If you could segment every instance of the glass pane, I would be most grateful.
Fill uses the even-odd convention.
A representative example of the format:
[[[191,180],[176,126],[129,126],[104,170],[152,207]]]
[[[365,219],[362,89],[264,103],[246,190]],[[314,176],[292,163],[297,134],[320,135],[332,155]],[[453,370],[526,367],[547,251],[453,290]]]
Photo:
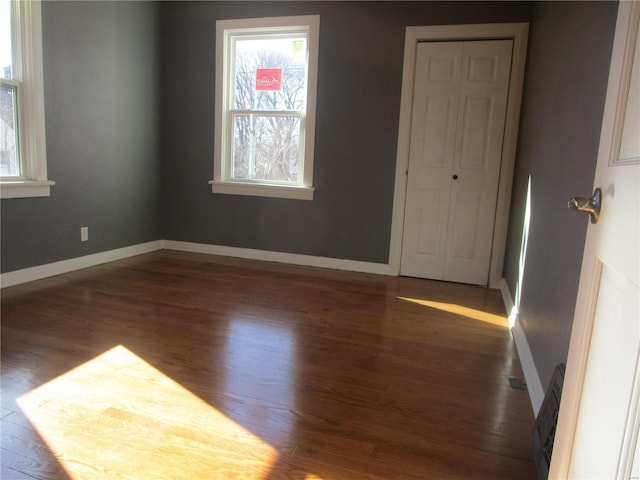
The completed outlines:
[[[270,110],[293,110],[304,111],[306,96],[306,75],[307,41],[304,36],[297,36],[281,37],[265,36],[259,39],[235,39],[235,109]]]
[[[300,118],[296,116],[267,116],[247,114],[239,114],[234,116],[233,170],[231,175],[233,179],[263,180],[267,181],[291,183],[298,183],[300,130]]]
[[[7,0],[0,0],[0,66],[1,70],[0,74],[2,78],[11,79],[13,78],[12,64],[13,64],[12,55],[12,38],[11,34],[12,30],[11,25],[11,2]]]
[[[3,85],[0,88],[0,176],[20,176],[18,156],[17,127],[16,92],[15,87]]]

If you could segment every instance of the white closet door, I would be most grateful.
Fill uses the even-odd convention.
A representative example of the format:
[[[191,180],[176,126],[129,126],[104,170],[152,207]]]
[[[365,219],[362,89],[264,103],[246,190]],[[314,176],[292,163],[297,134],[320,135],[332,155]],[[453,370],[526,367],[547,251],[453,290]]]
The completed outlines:
[[[499,175],[511,60],[512,40],[464,42],[432,42],[418,44],[416,69],[401,270],[403,275],[476,284],[487,284]]]

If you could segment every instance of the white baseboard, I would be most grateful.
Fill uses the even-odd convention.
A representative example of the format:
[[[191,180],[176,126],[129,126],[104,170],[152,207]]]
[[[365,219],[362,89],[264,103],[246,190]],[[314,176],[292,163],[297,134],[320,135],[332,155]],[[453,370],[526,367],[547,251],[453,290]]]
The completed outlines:
[[[514,338],[527,385],[534,416],[537,416],[544,399],[545,394],[545,390],[542,385],[541,381],[534,363],[532,354],[524,331],[521,326],[520,322],[517,320],[512,330],[512,334]]]
[[[545,396],[545,390],[541,383],[525,333],[519,320],[519,312],[515,306],[506,281],[503,279],[498,282],[497,286],[501,291],[506,310],[508,314],[511,331],[518,353],[525,378],[534,415],[537,416]]]
[[[154,241],[136,245],[61,261],[5,273],[0,275],[0,284],[2,288],[8,287],[82,269],[154,251],[161,249],[161,241]]]
[[[276,252],[233,247],[165,240],[159,240],[146,243],[47,264],[6,273],[0,275],[0,287],[4,288],[94,266],[101,264],[163,249],[227,256],[249,259],[300,265],[393,276],[397,275],[389,265],[368,262]]]
[[[517,309],[514,308],[514,303],[506,280],[502,277],[497,283],[494,288],[496,288],[500,290],[508,317],[510,329],[514,327],[516,316]]]
[[[161,244],[163,249],[234,257],[248,259],[324,268],[366,273],[397,276],[388,264],[383,264],[325,257],[321,257],[297,254],[233,247],[167,240],[162,240]]]

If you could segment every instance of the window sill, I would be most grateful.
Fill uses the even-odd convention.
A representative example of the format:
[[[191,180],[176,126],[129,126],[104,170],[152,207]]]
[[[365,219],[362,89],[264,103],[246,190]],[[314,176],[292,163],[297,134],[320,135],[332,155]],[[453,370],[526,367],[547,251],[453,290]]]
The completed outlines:
[[[229,194],[291,199],[306,200],[313,200],[315,187],[295,186],[273,185],[255,184],[232,182],[225,182],[213,180],[208,183],[212,185],[212,192],[218,194]]]
[[[46,197],[50,196],[50,186],[55,185],[55,182],[46,180],[28,180],[24,181],[0,181],[0,199],[24,198],[41,197]]]

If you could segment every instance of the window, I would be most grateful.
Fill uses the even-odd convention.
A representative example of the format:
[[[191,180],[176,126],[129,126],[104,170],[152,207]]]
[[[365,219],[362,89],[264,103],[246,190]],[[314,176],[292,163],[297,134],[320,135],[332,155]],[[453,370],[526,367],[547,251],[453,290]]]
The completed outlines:
[[[288,17],[218,21],[216,41],[216,100],[214,178],[211,182],[213,193],[252,195],[311,200],[313,196],[313,162],[319,22],[319,16]]]
[[[0,193],[2,198],[49,196],[49,187],[55,183],[47,180],[44,114],[44,98],[42,61],[41,5],[39,1],[18,1],[0,0],[0,107]]]

